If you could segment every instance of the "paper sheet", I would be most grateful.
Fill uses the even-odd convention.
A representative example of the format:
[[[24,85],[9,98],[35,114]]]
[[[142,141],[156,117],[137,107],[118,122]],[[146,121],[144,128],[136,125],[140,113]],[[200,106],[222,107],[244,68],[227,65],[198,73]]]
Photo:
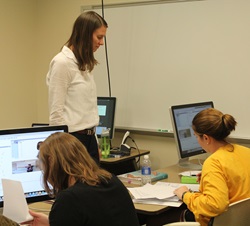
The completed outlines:
[[[147,184],[141,187],[129,188],[128,189],[133,196],[133,201],[134,203],[153,204],[171,206],[175,207],[179,207],[182,203],[183,202],[178,199],[178,197],[174,195],[174,190],[179,187],[184,185],[186,186],[194,191],[198,191],[199,189],[199,184],[187,184],[175,183],[161,182],[157,182],[155,185]]]
[[[173,200],[172,202],[170,198],[170,200],[165,200],[149,199],[142,199],[144,200],[133,199],[133,202],[136,203],[146,204],[161,205],[166,206],[177,207],[181,206],[182,202],[183,201],[177,200],[179,201]]]
[[[128,189],[132,194],[135,199],[146,199],[151,198],[164,199],[169,198],[174,196],[174,195],[173,191],[177,188],[176,187],[170,186],[168,182],[164,184],[165,186],[160,185],[158,181],[155,185],[149,184],[147,184],[141,187],[129,188]]]
[[[200,171],[186,171],[179,173],[179,175],[184,176],[196,176],[200,173],[202,172]]]
[[[2,179],[3,194],[4,198],[3,215],[12,220],[18,223],[20,223],[32,220],[33,218],[29,213],[28,206],[25,198],[24,193],[21,182],[7,179]]]

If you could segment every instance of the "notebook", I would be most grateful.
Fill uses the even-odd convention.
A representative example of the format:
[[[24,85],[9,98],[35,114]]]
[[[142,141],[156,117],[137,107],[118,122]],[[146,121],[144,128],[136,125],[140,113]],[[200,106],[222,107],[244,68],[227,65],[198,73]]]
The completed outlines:
[[[119,179],[123,182],[134,184],[141,184],[141,170],[136,170],[138,171],[135,171],[119,175],[118,176]],[[152,170],[151,179],[152,182],[168,178],[168,174],[164,172],[161,172],[153,171]]]

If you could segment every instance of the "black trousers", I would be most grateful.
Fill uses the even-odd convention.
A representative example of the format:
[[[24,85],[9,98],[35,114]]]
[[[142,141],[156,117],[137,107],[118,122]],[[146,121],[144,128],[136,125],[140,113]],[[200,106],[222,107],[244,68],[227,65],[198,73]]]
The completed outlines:
[[[74,136],[79,140],[81,141],[81,142],[86,148],[91,157],[95,160],[98,165],[99,165],[100,161],[99,152],[98,146],[95,134],[93,135],[89,135],[76,132],[69,133]]]
[[[179,207],[171,207],[167,210],[162,212],[163,213],[155,214],[149,214],[151,215],[141,213],[137,213],[140,225],[153,226],[161,226],[165,224],[176,222],[180,222],[180,217],[183,211],[186,210],[186,206],[187,205],[183,204]]]
[[[181,217],[181,221],[186,222],[184,221],[191,222],[195,222],[195,218],[193,212],[192,212],[187,208],[182,212]]]

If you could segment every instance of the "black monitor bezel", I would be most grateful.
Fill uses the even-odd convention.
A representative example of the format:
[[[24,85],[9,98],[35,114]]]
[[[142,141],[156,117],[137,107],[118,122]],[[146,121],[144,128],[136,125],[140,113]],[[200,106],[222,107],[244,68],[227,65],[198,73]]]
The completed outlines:
[[[32,125],[30,126],[35,127],[40,127],[49,126],[49,123],[32,123]]]
[[[175,105],[170,107],[170,113],[173,130],[175,141],[177,148],[178,155],[179,159],[187,159],[190,157],[191,157],[205,153],[205,151],[201,146],[198,150],[187,153],[184,153],[182,148],[180,138],[177,129],[176,119],[174,111],[179,109],[183,109],[193,107],[198,107],[207,106],[213,108],[214,106],[213,101],[208,101],[204,102],[200,102],[187,104],[178,105]]]
[[[113,139],[114,138],[115,126],[115,118],[116,106],[117,98],[115,97],[108,97],[98,96],[97,99],[97,106],[98,104],[98,100],[105,100],[112,101],[112,107],[113,109],[112,114],[111,118],[112,116],[112,125],[110,129],[110,139]],[[99,134],[96,135],[98,136],[96,137],[101,138],[101,135]],[[98,124],[97,128],[99,126]]]
[[[60,125],[58,126],[44,126],[34,127],[22,128],[8,129],[0,130],[0,136],[3,135],[19,134],[24,133],[31,133],[45,131],[45,132],[48,131],[61,130],[67,133],[68,133],[68,126],[66,125]],[[36,202],[49,200],[53,199],[47,194],[45,195],[34,197],[26,197],[26,199],[27,203],[31,203]],[[3,207],[4,203],[4,201],[0,201],[0,207]]]

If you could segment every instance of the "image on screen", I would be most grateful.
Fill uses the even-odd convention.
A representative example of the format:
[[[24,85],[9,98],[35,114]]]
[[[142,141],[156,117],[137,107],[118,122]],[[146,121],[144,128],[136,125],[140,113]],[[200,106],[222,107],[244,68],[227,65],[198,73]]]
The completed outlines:
[[[96,128],[96,133],[99,139],[101,136],[101,134],[103,130],[111,129],[110,130],[110,139],[113,139],[114,135],[115,118],[116,102],[116,98],[114,97],[98,97],[97,100],[98,109],[99,119],[99,124]]]
[[[16,129],[4,130],[0,130],[0,178],[15,180],[21,182],[25,195],[27,202],[33,202],[51,199],[44,190],[42,182],[42,173],[39,167],[38,157],[37,143],[44,140],[53,133],[58,132],[68,132],[68,126],[47,126],[45,127],[36,127]],[[2,207],[4,201],[2,185],[0,180],[0,207]]]

